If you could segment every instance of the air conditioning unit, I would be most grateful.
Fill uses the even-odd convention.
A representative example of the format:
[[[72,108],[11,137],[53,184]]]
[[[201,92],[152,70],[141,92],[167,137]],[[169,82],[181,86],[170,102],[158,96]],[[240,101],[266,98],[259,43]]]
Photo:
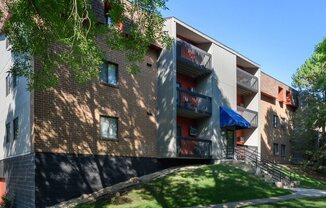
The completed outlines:
[[[197,129],[190,126],[190,135],[193,136],[197,136],[199,131]]]

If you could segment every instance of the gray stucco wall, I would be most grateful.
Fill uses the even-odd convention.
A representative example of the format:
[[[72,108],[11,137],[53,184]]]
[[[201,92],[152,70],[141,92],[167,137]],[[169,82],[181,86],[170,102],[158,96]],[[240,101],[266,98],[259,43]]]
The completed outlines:
[[[212,118],[210,124],[212,131],[212,151],[213,159],[222,159],[225,155],[225,142],[222,137],[221,133],[220,124],[220,111],[219,113],[220,106],[227,106],[235,110],[236,108],[236,56],[233,54],[214,44],[213,44],[209,52],[212,54],[212,63],[214,70],[212,77],[212,91],[213,95],[212,106]]]
[[[6,94],[6,77],[8,76],[8,72],[13,64],[14,57],[11,52],[6,46],[6,37],[0,34],[0,52],[1,56],[0,61],[0,159],[8,157],[16,156],[31,153],[31,139],[30,141],[31,133],[31,93],[27,89],[27,80],[22,77],[17,77],[17,83],[16,87],[11,86],[9,95]],[[18,117],[19,124],[19,131],[18,138],[14,140],[13,137],[13,120]],[[8,142],[5,141],[6,133],[6,124],[10,122],[10,138]]]

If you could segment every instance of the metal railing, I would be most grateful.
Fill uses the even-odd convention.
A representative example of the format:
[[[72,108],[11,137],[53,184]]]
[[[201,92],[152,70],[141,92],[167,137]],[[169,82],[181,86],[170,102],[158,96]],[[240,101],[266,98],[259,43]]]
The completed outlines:
[[[255,92],[258,92],[258,77],[255,76],[239,68],[237,68],[237,84],[239,84],[241,86],[251,90]]]
[[[237,109],[238,113],[250,123],[252,127],[257,127],[258,125],[258,112],[250,110],[240,106],[237,106]]]
[[[258,152],[257,149],[251,149],[250,146],[244,145],[237,145],[235,148],[235,154],[237,159],[239,160],[243,160],[250,163],[255,166],[255,167],[260,169],[260,171],[269,174],[274,181],[278,181],[283,182],[289,184],[292,182],[295,174],[292,172],[288,170],[286,170],[278,164],[267,160],[262,158],[261,157]]]
[[[212,106],[211,97],[206,96],[201,94],[186,90],[179,88],[177,88],[177,105],[178,107],[186,109],[192,111],[205,114],[211,114]]]
[[[184,157],[203,158],[211,158],[211,140],[197,138],[185,137],[177,137],[177,152],[179,157]]]
[[[205,67],[206,69],[210,69],[212,68],[211,59],[211,54],[210,54],[203,50],[193,45],[182,40],[177,38],[177,42],[176,40],[177,46],[177,57],[182,59],[182,60],[191,64],[193,64],[200,67]]]

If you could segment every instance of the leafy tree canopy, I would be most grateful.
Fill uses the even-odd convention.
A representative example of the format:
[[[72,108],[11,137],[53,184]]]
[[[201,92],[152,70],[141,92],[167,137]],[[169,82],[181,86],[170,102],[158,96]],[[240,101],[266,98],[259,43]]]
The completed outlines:
[[[326,37],[322,42],[317,45],[314,52],[312,56],[306,60],[304,64],[300,67],[292,77],[293,81],[293,86],[298,88],[300,93],[300,107],[297,112],[295,116],[295,125],[301,128],[297,128],[297,130],[302,132],[317,131],[320,133],[319,139],[314,137],[315,138],[309,138],[316,141],[318,147],[319,148],[311,152],[312,158],[311,158],[317,166],[322,163],[325,154],[326,148]]]
[[[0,15],[4,24],[3,31],[7,36],[12,46],[12,52],[17,55],[14,61],[14,67],[10,70],[14,75],[27,77],[29,83],[29,87],[33,89],[40,89],[49,88],[55,86],[59,83],[59,79],[57,71],[61,65],[66,65],[73,72],[75,80],[79,83],[83,83],[93,78],[98,76],[101,63],[103,59],[103,52],[96,42],[96,37],[104,37],[110,48],[114,50],[119,50],[124,52],[129,62],[128,69],[131,73],[137,73],[141,69],[137,66],[144,58],[151,44],[155,43],[165,46],[170,46],[171,40],[166,32],[162,31],[164,20],[159,11],[166,8],[166,0],[135,0],[131,1],[121,0],[102,0],[107,9],[107,13],[110,17],[111,21],[111,25],[99,23],[96,15],[92,7],[92,3],[99,0],[57,0],[53,1],[43,0],[7,0],[6,5],[9,15],[5,15],[5,10]],[[41,66],[41,70],[31,70],[32,57],[38,60]],[[60,45],[60,50],[54,49]],[[121,25],[124,26],[122,30]]]

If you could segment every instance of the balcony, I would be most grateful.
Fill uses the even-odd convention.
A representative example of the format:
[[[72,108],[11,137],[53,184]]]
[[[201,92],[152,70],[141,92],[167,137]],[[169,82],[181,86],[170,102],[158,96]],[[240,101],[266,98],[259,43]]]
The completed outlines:
[[[196,118],[207,117],[211,116],[211,111],[212,106],[211,97],[206,96],[198,93],[193,92],[179,88],[177,88],[177,99],[178,115],[189,118]]]
[[[182,74],[193,77],[194,78],[202,76],[206,76],[212,72],[211,55],[205,51],[192,45],[191,44],[181,40],[182,39],[177,39],[176,43],[177,47],[177,71]]]
[[[239,90],[238,94],[248,94],[248,90],[250,94],[252,92],[257,93],[258,91],[258,77],[255,76],[239,68],[237,68],[237,85],[240,86],[241,90]]]
[[[250,123],[252,127],[257,127],[258,125],[258,112],[250,110],[240,106],[237,106],[237,109],[238,113]]]
[[[285,104],[290,107],[298,107],[298,96],[296,92],[294,91],[288,91],[287,89],[286,94],[286,100]]]
[[[177,140],[177,149],[178,157],[182,157],[195,158],[207,159],[211,158],[211,140],[195,138],[185,137],[178,137]]]

